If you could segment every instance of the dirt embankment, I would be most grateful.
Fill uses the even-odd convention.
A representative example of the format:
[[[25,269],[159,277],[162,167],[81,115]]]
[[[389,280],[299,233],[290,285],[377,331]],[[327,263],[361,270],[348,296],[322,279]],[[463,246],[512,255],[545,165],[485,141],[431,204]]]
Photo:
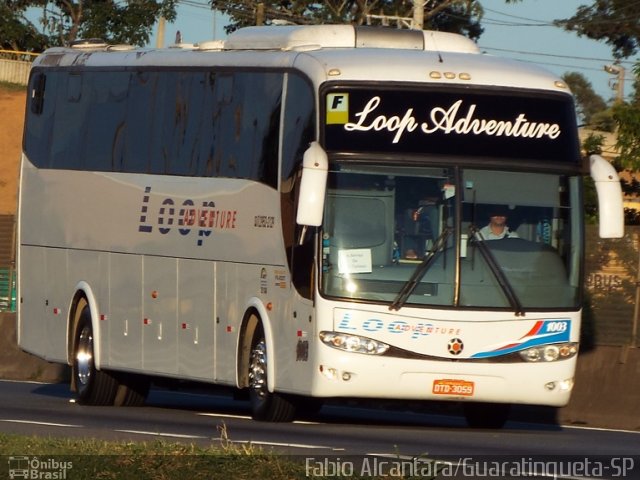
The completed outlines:
[[[17,199],[17,190],[19,171],[19,163],[21,151],[21,144],[24,121],[26,90],[21,90],[0,86],[0,214],[15,214]]]

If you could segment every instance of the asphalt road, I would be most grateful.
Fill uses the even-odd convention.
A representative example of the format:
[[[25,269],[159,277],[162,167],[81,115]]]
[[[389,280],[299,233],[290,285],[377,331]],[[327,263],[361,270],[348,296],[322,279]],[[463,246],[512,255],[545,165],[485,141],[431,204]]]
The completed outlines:
[[[432,458],[455,456],[513,456],[525,458],[572,456],[579,458],[606,456],[623,459],[634,468],[626,478],[640,478],[640,432],[511,422],[503,430],[481,430],[467,428],[463,418],[452,415],[421,414],[399,411],[358,408],[341,405],[325,406],[313,420],[278,425],[250,420],[247,402],[234,401],[231,394],[151,390],[146,406],[138,408],[91,407],[75,404],[66,385],[0,381],[0,431],[30,435],[147,441],[159,439],[208,445],[229,441],[239,444],[247,443],[290,455],[347,457],[353,455],[406,458],[427,455]],[[613,471],[605,478],[615,478],[617,471]]]

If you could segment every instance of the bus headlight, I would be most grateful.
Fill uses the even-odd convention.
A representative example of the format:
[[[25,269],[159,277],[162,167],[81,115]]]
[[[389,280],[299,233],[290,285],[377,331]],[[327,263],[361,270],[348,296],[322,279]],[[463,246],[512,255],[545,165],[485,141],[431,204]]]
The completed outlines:
[[[331,347],[350,352],[377,355],[382,355],[389,349],[389,345],[369,338],[355,335],[337,332],[322,331],[319,335],[323,343]]]
[[[554,344],[537,347],[534,347],[520,351],[519,353],[522,359],[527,362],[549,362],[567,359],[575,356],[578,352],[578,343],[564,343],[562,344]]]

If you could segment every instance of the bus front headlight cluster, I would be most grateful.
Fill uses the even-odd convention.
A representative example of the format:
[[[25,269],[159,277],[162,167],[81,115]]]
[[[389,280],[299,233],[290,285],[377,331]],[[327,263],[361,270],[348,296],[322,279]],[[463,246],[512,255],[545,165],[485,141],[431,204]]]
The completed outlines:
[[[522,359],[527,362],[549,362],[568,359],[574,356],[578,353],[578,343],[564,343],[562,344],[554,344],[537,347],[533,347],[519,352]]]
[[[369,338],[355,335],[337,332],[322,331],[319,335],[321,340],[327,345],[338,349],[350,352],[377,355],[382,355],[389,349],[389,345]]]

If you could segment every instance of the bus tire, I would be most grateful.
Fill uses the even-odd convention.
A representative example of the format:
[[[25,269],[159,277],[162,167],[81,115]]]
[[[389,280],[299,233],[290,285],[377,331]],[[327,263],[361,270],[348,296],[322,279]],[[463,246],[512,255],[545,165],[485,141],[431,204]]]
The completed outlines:
[[[480,403],[470,402],[463,405],[464,414],[468,425],[473,428],[501,429],[506,423],[509,418],[511,404],[491,403]]]
[[[317,415],[323,407],[325,402],[324,398],[301,396],[296,396],[295,399],[296,411],[296,415],[298,418],[303,417],[313,417]]]
[[[267,379],[268,355],[264,333],[259,327],[252,343],[249,365],[249,394],[253,420],[272,422],[289,422],[293,420],[295,416],[295,404],[289,397],[275,392],[269,392]]]
[[[72,370],[76,387],[77,402],[84,405],[113,405],[118,385],[116,380],[110,373],[95,369],[94,354],[94,341],[90,310],[87,304],[82,309],[79,320],[74,343]]]
[[[146,377],[132,374],[122,373],[117,375],[118,383],[117,391],[114,400],[114,406],[121,407],[138,407],[144,405],[150,388],[150,382]]]

